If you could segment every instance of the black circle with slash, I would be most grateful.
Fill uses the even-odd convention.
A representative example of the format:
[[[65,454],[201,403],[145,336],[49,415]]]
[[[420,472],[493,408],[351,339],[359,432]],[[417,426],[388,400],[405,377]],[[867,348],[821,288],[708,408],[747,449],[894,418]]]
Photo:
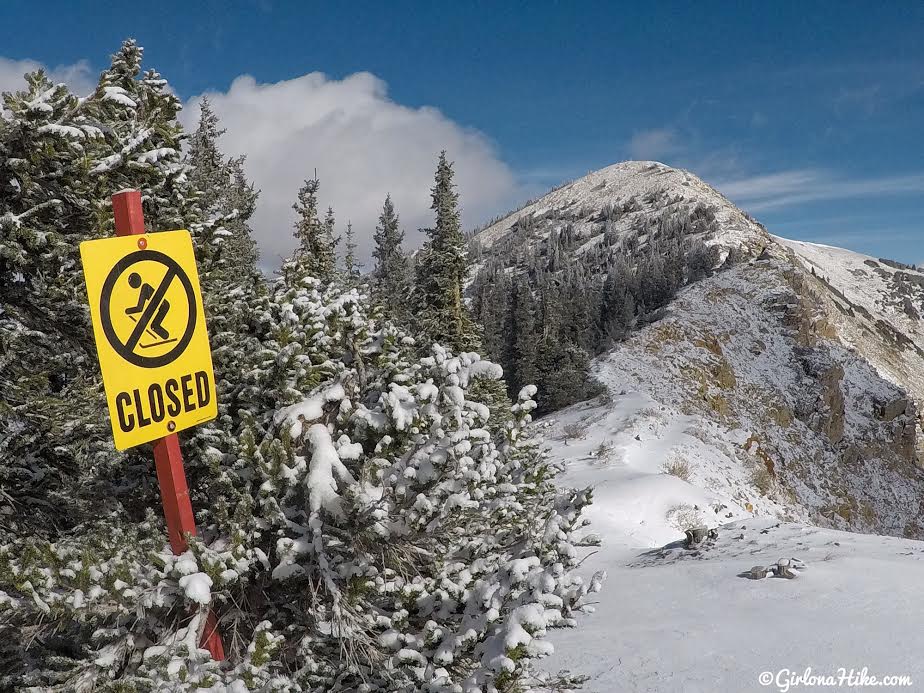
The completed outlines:
[[[185,351],[194,333],[197,317],[195,294],[189,278],[180,265],[166,254],[152,250],[140,250],[126,256],[116,263],[104,282],[100,299],[100,313],[103,331],[114,350],[128,362],[143,368],[158,368],[173,362]],[[166,266],[166,272],[149,298],[144,301],[145,305],[129,338],[125,341],[120,340],[113,327],[111,311],[111,295],[119,278],[134,265],[146,261],[153,261]],[[173,281],[179,281],[186,294],[188,310],[185,330],[168,352],[157,356],[148,356],[136,352],[143,334],[155,318],[163,316],[165,296],[168,289]]]

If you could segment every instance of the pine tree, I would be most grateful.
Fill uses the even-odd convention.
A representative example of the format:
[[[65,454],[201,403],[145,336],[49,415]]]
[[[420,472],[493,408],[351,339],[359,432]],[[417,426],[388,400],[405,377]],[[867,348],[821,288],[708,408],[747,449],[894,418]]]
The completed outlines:
[[[11,511],[3,525],[40,536],[54,527],[65,529],[79,522],[87,505],[81,486],[81,466],[93,458],[102,467],[115,457],[98,414],[103,404],[94,375],[95,355],[79,266],[79,243],[95,236],[93,189],[86,162],[102,144],[102,130],[85,116],[86,107],[63,85],[52,84],[43,70],[27,75],[25,90],[3,96],[6,115],[0,118],[0,441],[0,511]],[[0,544],[5,529],[0,525]]]
[[[354,239],[354,235],[351,221],[348,221],[347,228],[345,235],[345,246],[344,265],[347,283],[354,284],[360,278],[362,265],[357,261],[356,254],[357,246]]]
[[[408,260],[402,249],[404,233],[399,226],[399,219],[389,194],[387,195],[373,237],[374,243],[373,256],[376,262],[372,274],[372,289],[375,300],[383,309],[386,317],[404,326],[409,318],[408,303],[410,292],[410,282]]]
[[[333,209],[329,205],[323,226],[323,231],[319,248],[319,259],[320,273],[322,277],[328,279],[334,276],[336,269],[336,247],[339,243],[340,239],[337,235],[335,229],[335,217]]]
[[[437,345],[421,359],[407,334],[371,318],[360,294],[307,280],[299,287],[277,282],[265,304],[269,329],[262,341],[266,356],[253,368],[261,399],[228,452],[235,464],[221,465],[223,491],[202,507],[215,516],[182,557],[169,554],[152,514],[130,523],[121,508],[101,525],[52,542],[33,539],[0,548],[0,609],[12,633],[53,624],[56,636],[36,642],[26,656],[22,637],[0,639],[0,687],[65,690],[97,688],[195,690],[205,687],[246,685],[267,690],[412,693],[421,690],[509,690],[523,685],[548,629],[573,625],[586,595],[600,588],[600,577],[585,583],[575,573],[581,559],[575,547],[591,492],[558,489],[553,481],[558,471],[527,435],[535,388],[524,388],[507,411],[508,422],[492,437],[492,410],[475,394],[479,382],[497,382],[501,369],[471,352],[456,356]],[[219,610],[231,660],[223,666],[194,646],[207,607]]]
[[[146,225],[150,231],[183,228],[198,220],[193,206],[197,195],[187,179],[188,170],[181,160],[182,128],[176,118],[181,106],[179,99],[167,89],[167,83],[156,71],[150,70],[141,75],[142,48],[133,40],[126,40],[112,59],[111,65],[101,75],[97,90],[87,103],[86,111],[91,119],[103,124],[105,147],[90,162],[90,174],[96,184],[95,199],[97,206],[96,226],[107,235],[114,233],[109,198],[115,192],[129,187],[143,190],[143,203]]]
[[[197,195],[199,214],[204,224],[214,230],[217,249],[213,257],[214,267],[209,268],[213,279],[226,285],[222,289],[227,290],[236,283],[248,281],[257,270],[258,251],[248,221],[254,212],[259,194],[247,180],[243,169],[245,157],[225,158],[218,146],[218,140],[226,131],[219,127],[219,120],[207,98],[202,99],[198,128],[189,138],[190,145],[186,161],[190,169],[188,178]]]
[[[198,218],[211,184],[193,184],[196,165],[179,159],[180,130],[165,81],[140,71],[140,48],[126,41],[92,97],[81,102],[39,73],[30,77],[26,92],[5,97],[9,117],[0,118],[0,426],[0,616],[0,690],[260,690],[409,693],[421,690],[512,690],[522,687],[549,627],[573,626],[586,594],[600,587],[577,576],[578,543],[591,493],[557,488],[557,469],[528,436],[535,388],[524,388],[506,410],[488,395],[502,370],[474,353],[456,354],[436,344],[421,359],[418,336],[381,321],[358,290],[341,290],[336,276],[322,284],[299,263],[319,257],[300,251],[286,265],[294,281],[263,282],[258,275],[205,293],[220,395],[218,419],[181,438],[199,534],[181,557],[168,550],[150,450],[114,451],[90,335],[76,243],[111,231],[111,216],[103,218],[112,186],[141,188],[155,229],[171,228],[173,219],[190,227],[206,286],[223,285],[221,227]],[[195,646],[208,609],[218,611],[230,661],[218,664]],[[318,221],[316,180],[299,194],[300,220],[322,240],[334,226]]]
[[[436,213],[435,226],[426,230],[429,240],[420,251],[417,263],[415,288],[419,330],[432,341],[456,350],[476,350],[480,344],[477,330],[464,302],[463,289],[469,270],[465,239],[462,232],[458,203],[458,194],[455,189],[452,166],[443,150],[440,155],[435,178],[435,183],[431,191],[432,201],[431,208]]]
[[[320,184],[316,174],[314,178],[306,181],[299,191],[297,201],[293,207],[298,215],[296,222],[294,235],[298,241],[298,245],[290,259],[284,264],[283,274],[289,284],[293,285],[306,277],[313,277],[322,281],[328,281],[333,278],[336,268],[333,210],[328,207],[328,215],[323,224],[319,218],[318,193]]]

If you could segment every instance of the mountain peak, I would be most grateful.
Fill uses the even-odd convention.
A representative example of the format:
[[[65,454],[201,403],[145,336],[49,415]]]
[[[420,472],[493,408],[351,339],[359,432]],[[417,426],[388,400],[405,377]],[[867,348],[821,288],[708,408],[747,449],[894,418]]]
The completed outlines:
[[[628,212],[619,226],[628,227],[632,222],[632,213],[649,216],[685,206],[691,209],[700,206],[713,210],[720,230],[710,241],[725,246],[744,246],[752,252],[759,251],[770,242],[769,236],[762,226],[739,209],[721,193],[687,170],[670,167],[660,162],[631,160],[614,164],[558,187],[483,229],[476,237],[481,247],[488,248],[511,233],[521,219],[569,211],[579,236],[590,237],[600,230],[588,221],[608,208],[623,206]]]

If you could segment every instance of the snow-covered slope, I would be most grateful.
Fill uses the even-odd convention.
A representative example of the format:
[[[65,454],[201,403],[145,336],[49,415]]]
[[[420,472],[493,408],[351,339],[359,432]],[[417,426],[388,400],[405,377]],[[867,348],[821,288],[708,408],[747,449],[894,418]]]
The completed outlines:
[[[915,585],[924,572],[924,473],[919,466],[919,404],[924,398],[924,274],[905,266],[839,249],[777,238],[692,174],[650,162],[627,162],[604,169],[559,189],[486,228],[477,238],[487,254],[517,252],[516,234],[528,232],[519,243],[538,243],[559,224],[572,224],[584,249],[601,237],[601,211],[635,198],[643,202],[605,230],[628,236],[641,227],[636,220],[680,203],[709,206],[718,224],[704,240],[723,249],[724,266],[712,276],[684,288],[661,316],[594,360],[594,371],[607,390],[603,397],[569,407],[537,422],[553,457],[565,466],[564,484],[595,488],[591,528],[603,545],[587,558],[588,571],[606,569],[610,575],[595,612],[576,630],[555,634],[556,652],[543,669],[589,676],[587,691],[766,691],[757,678],[764,671],[837,675],[840,666],[878,676],[911,675],[910,691],[924,686],[924,669],[911,642],[894,634],[915,631],[924,613]],[[746,580],[739,573],[795,556],[808,564],[796,579]],[[684,530],[694,526],[718,527],[719,539],[709,547],[689,551],[678,545]],[[540,227],[521,220],[547,219]]]
[[[924,542],[817,528],[755,492],[743,470],[735,439],[702,418],[681,413],[635,390],[610,399],[578,405],[539,423],[552,457],[564,463],[563,485],[595,488],[590,529],[603,539],[600,549],[589,552],[584,565],[588,574],[603,570],[609,575],[592,613],[582,618],[579,629],[553,632],[554,655],[543,661],[539,682],[555,678],[562,672],[588,677],[582,689],[588,693],[685,691],[690,692],[785,690],[788,680],[810,668],[817,674],[838,676],[840,667],[877,676],[910,675],[913,690],[924,684],[924,666],[916,652],[917,640],[895,634],[916,632],[924,613],[917,584],[924,578]],[[746,579],[742,573],[794,557],[805,564],[794,579]],[[679,545],[685,521],[718,527],[718,541],[691,551]],[[688,482],[664,472],[681,460],[690,462]],[[772,686],[758,682],[759,674],[772,672]],[[753,513],[741,508],[753,502]]]
[[[633,391],[660,407],[698,418],[689,428],[719,454],[703,456],[695,447],[675,453],[701,477],[700,486],[758,514],[765,510],[835,528],[913,537],[924,537],[924,475],[917,465],[918,419],[916,402],[924,395],[924,352],[916,343],[924,328],[917,310],[924,309],[924,274],[842,250],[778,239],[692,174],[652,162],[627,162],[606,168],[554,191],[484,230],[477,238],[486,253],[521,252],[524,244],[542,245],[542,236],[568,224],[584,249],[608,233],[627,240],[652,228],[643,218],[658,218],[679,206],[707,208],[715,222],[703,227],[689,226],[689,232],[722,249],[723,267],[716,273],[683,289],[657,321],[636,331],[596,360],[596,372],[611,396]],[[604,418],[589,429],[608,425]]]
[[[809,670],[817,676],[854,675],[857,682],[863,676],[908,676],[904,683],[885,688],[847,683],[821,690],[921,690],[924,686],[924,668],[916,636],[924,611],[921,606],[919,585],[924,576],[924,544],[916,541],[853,534],[766,519],[753,519],[724,526],[715,545],[693,553],[678,547],[649,551],[613,545],[587,559],[587,570],[606,570],[609,576],[593,613],[583,619],[580,628],[553,633],[554,654],[543,662],[543,670],[552,676],[564,670],[587,677],[581,690],[590,693],[696,693],[816,690],[792,680]],[[789,558],[801,559],[807,567],[794,579],[745,579],[740,573]]]
[[[532,216],[540,217],[551,211],[577,210],[591,210],[597,212],[609,205],[617,205],[632,199],[643,200],[647,197],[666,193],[690,206],[701,204],[715,209],[721,230],[714,241],[728,245],[740,245],[751,248],[759,248],[769,243],[769,236],[762,227],[739,210],[719,192],[688,171],[672,168],[655,161],[627,161],[605,168],[565,185],[534,201],[485,228],[477,236],[480,246],[489,248],[516,230],[517,221]],[[632,221],[632,217],[625,217],[617,226],[617,230],[627,229]],[[590,227],[588,222],[578,223],[576,229],[579,235]]]
[[[903,264],[872,257],[835,247],[773,237],[776,242],[791,250],[802,266],[820,280],[827,291],[828,312],[840,340],[855,348],[885,376],[908,389],[917,401],[924,399],[924,324],[921,318],[924,307],[924,273]]]

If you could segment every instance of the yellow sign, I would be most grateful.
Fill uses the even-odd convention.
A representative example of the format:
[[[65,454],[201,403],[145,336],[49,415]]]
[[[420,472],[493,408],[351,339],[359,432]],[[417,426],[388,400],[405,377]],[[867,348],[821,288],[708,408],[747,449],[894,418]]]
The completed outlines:
[[[80,246],[94,332],[116,447],[121,450],[147,442],[216,418],[217,408],[213,370],[198,277],[190,234],[181,230],[87,241]]]

